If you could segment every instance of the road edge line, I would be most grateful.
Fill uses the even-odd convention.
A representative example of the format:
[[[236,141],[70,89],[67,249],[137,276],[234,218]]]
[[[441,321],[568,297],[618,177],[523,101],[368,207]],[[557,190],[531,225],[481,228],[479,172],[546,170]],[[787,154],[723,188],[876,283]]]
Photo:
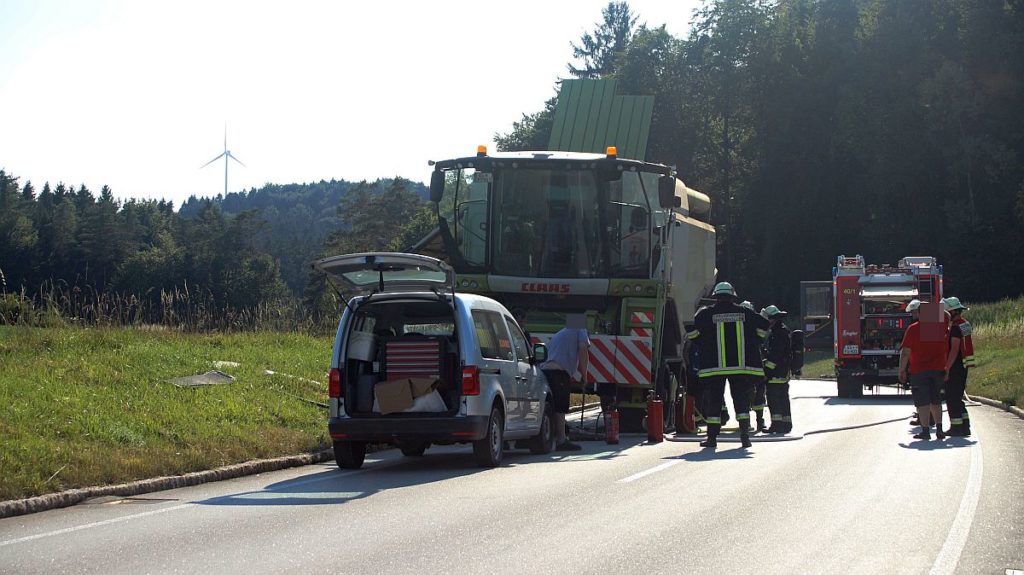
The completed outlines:
[[[966,485],[959,507],[946,539],[929,572],[930,575],[951,574],[955,572],[964,548],[965,548],[980,498],[983,474],[983,456],[980,441],[971,450],[971,462]]]

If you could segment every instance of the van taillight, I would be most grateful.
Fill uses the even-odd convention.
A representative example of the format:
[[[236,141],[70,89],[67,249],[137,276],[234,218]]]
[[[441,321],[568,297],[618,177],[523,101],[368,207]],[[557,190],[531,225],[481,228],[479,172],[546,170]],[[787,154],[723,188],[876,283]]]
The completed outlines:
[[[341,374],[340,369],[332,368],[329,375],[329,398],[337,398],[341,397]]]
[[[480,371],[478,366],[474,366],[464,366],[462,373],[462,395],[480,395]]]

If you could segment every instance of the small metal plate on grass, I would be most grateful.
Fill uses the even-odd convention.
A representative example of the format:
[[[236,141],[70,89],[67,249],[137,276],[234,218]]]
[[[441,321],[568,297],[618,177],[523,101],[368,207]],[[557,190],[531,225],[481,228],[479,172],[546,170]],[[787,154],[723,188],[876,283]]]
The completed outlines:
[[[181,387],[193,387],[225,384],[233,382],[235,378],[220,371],[213,370],[202,374],[187,377],[175,378],[170,381],[175,385]]]

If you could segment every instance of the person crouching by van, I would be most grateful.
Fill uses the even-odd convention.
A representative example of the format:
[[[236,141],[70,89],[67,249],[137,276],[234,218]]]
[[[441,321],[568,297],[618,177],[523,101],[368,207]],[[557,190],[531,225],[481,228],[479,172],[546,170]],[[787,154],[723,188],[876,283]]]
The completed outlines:
[[[556,434],[556,451],[577,451],[583,448],[580,445],[569,441],[566,435],[565,415],[569,409],[570,384],[574,382],[585,382],[589,361],[589,350],[590,344],[589,335],[586,329],[586,317],[581,314],[569,314],[566,327],[558,331],[547,344],[548,358],[540,367],[546,377],[553,396],[553,416],[552,421]]]

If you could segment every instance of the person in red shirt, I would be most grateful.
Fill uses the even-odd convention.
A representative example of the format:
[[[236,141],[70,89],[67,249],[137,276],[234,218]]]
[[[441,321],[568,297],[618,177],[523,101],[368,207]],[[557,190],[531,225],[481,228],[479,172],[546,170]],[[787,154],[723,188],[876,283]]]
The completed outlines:
[[[906,383],[909,378],[913,401],[918,413],[918,420],[921,425],[921,433],[914,435],[915,439],[930,440],[929,414],[936,427],[937,439],[945,439],[945,434],[942,429],[942,411],[940,391],[946,376],[946,364],[948,345],[946,333],[936,335],[931,333],[933,325],[923,326],[920,316],[921,300],[913,299],[907,306],[906,310],[911,314],[914,321],[905,333],[901,346],[899,370],[899,382]]]

